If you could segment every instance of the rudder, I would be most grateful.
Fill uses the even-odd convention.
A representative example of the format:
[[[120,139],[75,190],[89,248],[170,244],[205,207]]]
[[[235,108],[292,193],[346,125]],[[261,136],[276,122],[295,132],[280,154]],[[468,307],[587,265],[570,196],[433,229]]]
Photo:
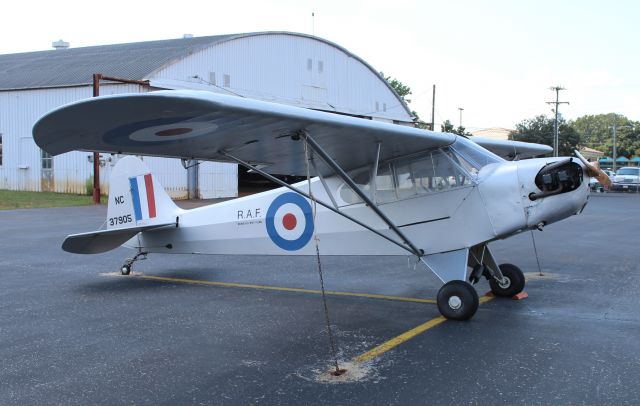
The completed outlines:
[[[120,159],[113,170],[110,179],[107,218],[107,229],[112,229],[147,226],[175,221],[176,217],[181,211],[172,200],[144,163],[139,158],[132,156],[127,156]]]

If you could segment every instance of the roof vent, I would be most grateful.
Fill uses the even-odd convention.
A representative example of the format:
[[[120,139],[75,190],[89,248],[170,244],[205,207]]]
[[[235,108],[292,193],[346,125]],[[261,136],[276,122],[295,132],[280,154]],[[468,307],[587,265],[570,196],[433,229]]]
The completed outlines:
[[[183,34],[183,39],[187,39],[195,37],[192,35],[194,34]]]
[[[65,49],[69,48],[70,44],[69,42],[63,41],[61,38],[60,40],[52,42],[52,47],[55,49]]]

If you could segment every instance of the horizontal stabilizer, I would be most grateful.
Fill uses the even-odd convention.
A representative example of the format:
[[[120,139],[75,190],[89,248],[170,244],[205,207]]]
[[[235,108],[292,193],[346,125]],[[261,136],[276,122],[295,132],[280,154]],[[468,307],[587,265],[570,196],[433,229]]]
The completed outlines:
[[[172,226],[176,226],[175,222],[171,223],[157,224],[152,225],[135,227],[93,231],[91,232],[68,235],[62,245],[63,250],[71,253],[84,254],[93,254],[106,252],[118,247],[140,232],[163,227]]]

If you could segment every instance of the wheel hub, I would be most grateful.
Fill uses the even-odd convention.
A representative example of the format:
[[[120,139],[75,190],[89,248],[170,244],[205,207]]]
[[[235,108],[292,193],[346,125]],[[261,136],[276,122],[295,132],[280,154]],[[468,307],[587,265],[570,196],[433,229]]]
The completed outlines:
[[[502,280],[498,281],[499,286],[503,289],[508,289],[511,285],[511,279],[503,275]]]
[[[462,305],[462,301],[460,297],[458,296],[451,296],[448,300],[448,304],[451,309],[455,310],[459,309]]]

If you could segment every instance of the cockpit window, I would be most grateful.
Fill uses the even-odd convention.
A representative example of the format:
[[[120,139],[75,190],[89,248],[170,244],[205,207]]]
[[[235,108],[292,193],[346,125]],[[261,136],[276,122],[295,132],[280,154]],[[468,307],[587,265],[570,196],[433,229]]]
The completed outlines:
[[[473,174],[478,171],[463,162],[461,158],[448,148],[443,148],[424,153],[408,158],[397,159],[390,162],[382,163],[378,168],[376,179],[376,185],[375,200],[377,204],[401,200],[424,194],[438,192],[471,185]],[[371,196],[370,175],[370,169],[362,170],[353,177],[354,182],[366,193]],[[340,189],[340,198],[348,204],[360,203],[361,199],[344,183]]]
[[[478,173],[482,167],[490,164],[505,161],[503,159],[473,142],[463,137],[458,137],[455,143],[449,147],[459,159],[459,164],[474,175]]]

